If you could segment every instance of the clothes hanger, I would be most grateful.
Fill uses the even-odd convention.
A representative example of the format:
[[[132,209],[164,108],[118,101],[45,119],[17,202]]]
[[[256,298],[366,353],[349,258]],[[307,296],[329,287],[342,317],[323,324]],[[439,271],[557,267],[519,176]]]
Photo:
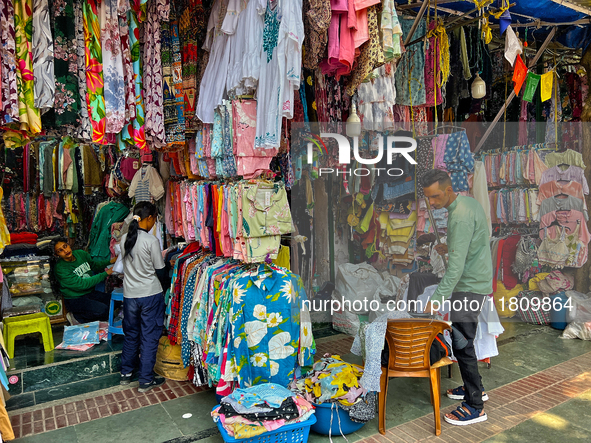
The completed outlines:
[[[463,127],[455,125],[444,124],[439,126],[428,134],[429,135],[435,133],[441,129],[454,129],[458,130],[454,132],[462,132],[460,131],[466,132],[466,129]]]
[[[570,231],[571,229],[567,226],[562,225],[557,221],[559,220],[554,220],[551,224],[544,228],[540,228],[539,231],[541,231],[545,229],[550,227],[555,226],[563,228],[565,228]]]

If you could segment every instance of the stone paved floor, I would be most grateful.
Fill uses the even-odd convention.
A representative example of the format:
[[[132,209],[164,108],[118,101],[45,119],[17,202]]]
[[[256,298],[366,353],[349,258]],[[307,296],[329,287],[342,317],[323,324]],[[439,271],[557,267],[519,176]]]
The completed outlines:
[[[566,443],[591,440],[591,342],[576,340],[561,340],[558,332],[550,328],[506,323],[507,332],[499,339],[500,355],[492,359],[492,367],[480,366],[484,384],[490,397],[485,409],[489,417],[487,422],[467,427],[454,427],[442,421],[442,433],[438,438],[434,434],[433,410],[430,403],[428,379],[391,379],[388,391],[386,422],[387,433],[384,437],[378,433],[377,418],[356,432],[347,436],[348,442],[389,443],[424,441],[433,442],[553,442]],[[200,391],[189,384],[168,381],[163,387],[142,395],[133,387],[100,394],[92,398],[73,399],[65,403],[45,405],[41,408],[15,411],[10,416],[19,442],[90,442],[97,443],[119,441],[134,443],[156,442],[185,443],[197,441],[205,443],[222,443],[221,438],[208,413],[215,404],[215,396],[212,390]],[[347,361],[359,362],[357,357],[347,354],[352,340],[342,335],[319,340],[317,356],[327,352],[344,355]],[[453,380],[442,374],[442,390],[457,386],[460,380],[458,368],[454,365]],[[442,396],[442,414],[456,407],[457,403]],[[316,443],[329,441],[327,437],[311,433],[309,442]],[[344,437],[333,437],[334,443],[346,443]],[[193,414],[190,418],[181,418],[187,413]]]

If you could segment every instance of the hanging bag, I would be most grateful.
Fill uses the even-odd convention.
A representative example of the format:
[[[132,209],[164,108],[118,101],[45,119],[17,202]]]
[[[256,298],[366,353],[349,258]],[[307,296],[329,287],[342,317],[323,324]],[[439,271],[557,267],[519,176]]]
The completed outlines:
[[[512,271],[519,275],[523,274],[531,268],[538,254],[538,249],[533,239],[528,236],[522,236],[517,245],[515,260],[512,266]]]
[[[538,255],[540,263],[549,265],[555,267],[563,267],[569,257],[569,251],[565,241],[565,229],[562,227],[561,235],[555,239],[551,239],[548,235],[547,229],[545,226],[544,231],[545,235],[541,245],[538,251]]]

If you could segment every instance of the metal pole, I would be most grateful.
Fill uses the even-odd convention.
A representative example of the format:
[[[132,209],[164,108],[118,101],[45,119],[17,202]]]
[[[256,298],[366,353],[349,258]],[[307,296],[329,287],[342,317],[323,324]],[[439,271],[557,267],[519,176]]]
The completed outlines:
[[[407,46],[414,34],[427,8],[428,4],[428,0],[424,0],[419,11],[411,28],[405,40],[404,45]]]

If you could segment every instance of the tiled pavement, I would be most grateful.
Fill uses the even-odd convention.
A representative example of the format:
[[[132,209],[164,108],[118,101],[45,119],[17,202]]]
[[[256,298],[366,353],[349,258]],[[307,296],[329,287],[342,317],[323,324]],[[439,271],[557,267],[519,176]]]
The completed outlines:
[[[531,335],[511,343],[501,349],[501,355],[493,360],[492,370],[480,369],[491,400],[486,403],[487,422],[468,427],[454,427],[442,421],[442,436],[434,436],[434,419],[428,396],[428,381],[394,379],[390,382],[387,413],[387,434],[383,436],[377,433],[377,419],[369,423],[360,431],[347,437],[349,442],[390,443],[423,441],[432,442],[477,442],[498,443],[518,441],[551,442],[591,441],[591,411],[586,413],[591,396],[591,342],[558,340],[558,332],[544,328],[531,330]],[[190,384],[168,381],[165,385],[147,394],[138,394],[134,387],[97,397],[10,415],[18,438],[51,431],[47,434],[24,438],[18,442],[29,443],[45,441],[84,442],[115,441],[113,435],[131,443],[136,441],[222,443],[221,439],[209,417],[209,409],[216,403],[212,391],[201,392]],[[352,341],[350,337],[336,336],[319,340],[317,356],[328,352],[344,355],[348,353]],[[153,429],[146,440],[132,428],[134,422],[145,423],[151,421]],[[458,385],[459,370],[455,369],[454,381],[442,376],[442,390]],[[458,405],[442,396],[442,415]],[[310,443],[326,442],[327,437],[311,434]],[[187,411],[199,416],[184,422],[181,417]],[[334,443],[344,443],[343,437],[333,437]]]
[[[163,386],[155,388],[144,394],[137,393],[137,387],[128,388],[111,393],[64,404],[41,408],[28,412],[11,414],[11,421],[16,438],[23,437],[75,425],[156,404],[204,391],[208,389],[194,386],[191,382],[179,382],[168,380]]]
[[[71,426],[156,404],[204,391],[209,389],[201,387],[195,387],[192,383],[168,380],[162,387],[157,387],[145,394],[137,393],[137,386],[86,399],[53,406],[28,408],[26,412],[15,411],[11,416],[11,421],[16,438],[28,436]],[[317,354],[331,353],[343,355],[349,353],[353,339],[339,335],[321,340],[317,347]]]
[[[489,419],[480,425],[465,426],[452,426],[443,421],[443,415],[455,409],[457,405],[450,406],[442,409],[442,433],[438,438],[434,433],[434,419],[432,413],[387,430],[385,436],[378,434],[361,440],[362,443],[399,443],[420,441],[432,443],[449,442],[480,442],[488,440],[526,421],[542,415],[551,409],[591,391],[591,352],[590,352],[504,386],[488,392],[489,398],[484,407]],[[591,440],[591,432],[586,439]]]

